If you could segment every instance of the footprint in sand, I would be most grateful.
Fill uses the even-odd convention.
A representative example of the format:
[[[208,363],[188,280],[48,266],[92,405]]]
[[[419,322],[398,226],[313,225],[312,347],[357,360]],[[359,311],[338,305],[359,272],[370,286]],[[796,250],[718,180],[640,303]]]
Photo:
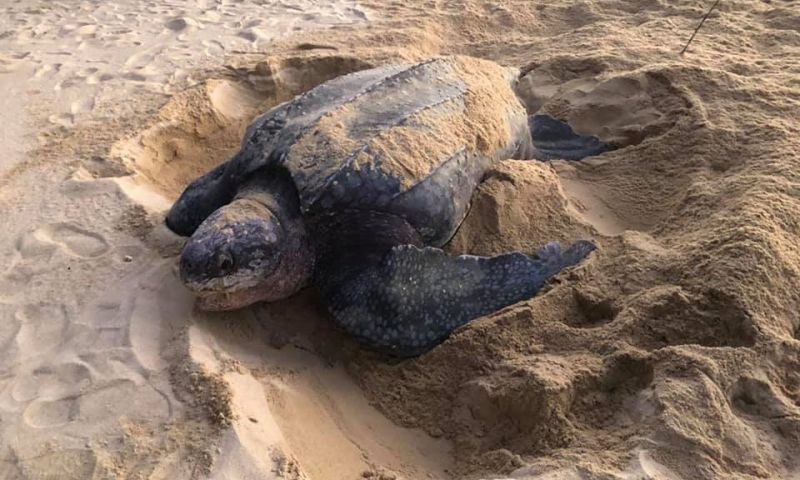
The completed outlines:
[[[75,123],[73,115],[68,113],[63,113],[61,114],[55,114],[48,117],[49,122],[55,125],[59,125],[65,127],[72,127]]]
[[[17,264],[12,266],[5,275],[0,276],[0,302],[14,302],[25,290],[29,286],[33,276],[30,270],[21,265]],[[0,350],[4,344],[2,340],[5,337],[3,332],[5,327],[9,327],[11,325],[3,325],[0,329]]]
[[[220,42],[216,40],[204,40],[200,43],[204,46],[204,53],[208,55],[220,55],[224,53],[226,49],[224,45]]]
[[[76,397],[71,397],[53,401],[35,401],[26,408],[23,413],[24,421],[30,426],[36,428],[44,428],[60,426],[70,422],[78,414],[78,405],[76,401]]]
[[[76,101],[75,101],[70,104],[70,112],[73,116],[90,112],[92,111],[95,105],[95,96],[89,96]]]
[[[72,254],[83,257],[95,257],[105,254],[109,249],[108,242],[100,235],[69,224],[54,225],[51,231],[42,231],[45,235],[49,234],[49,238],[54,242],[62,245]]]
[[[165,28],[172,31],[176,33],[182,32],[193,27],[199,26],[198,22],[191,18],[185,17],[178,17],[169,20],[164,23]]]
[[[11,73],[16,71],[20,66],[28,55],[28,51],[24,54],[8,54],[0,52],[0,74],[5,73]]]
[[[99,27],[95,24],[84,24],[76,29],[76,33],[81,37],[86,38],[94,38],[96,35]]]
[[[92,385],[92,375],[90,370],[86,365],[75,362],[68,362],[62,364],[41,366],[16,377],[11,392],[12,398],[18,402],[27,402],[35,400],[52,402],[76,396]]]
[[[94,85],[114,78],[115,76],[97,67],[91,67],[89,68],[84,68],[74,73],[73,78],[77,81],[82,82],[88,85]],[[91,107],[93,108],[95,100],[95,97],[91,97]],[[77,103],[85,103],[89,100],[85,100],[82,102],[74,102]],[[105,64],[107,62],[101,62]]]
[[[16,63],[9,60],[3,57],[0,57],[0,74],[12,73],[16,71],[17,67]]]
[[[92,74],[85,77],[85,82],[90,85],[92,85],[107,81],[115,78],[115,75],[108,73],[103,73],[97,72],[99,73]]]
[[[46,64],[38,66],[34,71],[34,78],[43,78],[47,79],[51,78],[61,71],[62,64],[58,63],[53,64]]]
[[[72,224],[61,223],[44,226],[20,238],[17,243],[17,249],[23,258],[52,253],[52,249],[47,244],[60,246],[68,253],[79,257],[90,258],[101,256],[109,251],[109,245],[103,236],[89,231]]]
[[[3,320],[0,323],[0,352],[5,352],[7,351],[12,340],[17,336],[20,329],[21,323],[19,319],[15,318],[12,314],[14,308],[11,304],[0,303],[0,316]]]
[[[154,56],[150,53],[145,51],[134,54],[127,59],[124,64],[127,67],[134,69],[140,69],[145,67],[152,63]]]
[[[40,355],[51,349],[58,348],[63,341],[68,321],[66,308],[62,305],[52,304],[34,304],[21,307],[14,313],[14,319],[19,326],[15,337],[20,358]]]
[[[37,257],[50,256],[57,247],[53,244],[48,242],[42,242],[40,238],[37,237],[38,229],[37,231],[29,232],[18,238],[16,245],[16,249],[22,259]]]

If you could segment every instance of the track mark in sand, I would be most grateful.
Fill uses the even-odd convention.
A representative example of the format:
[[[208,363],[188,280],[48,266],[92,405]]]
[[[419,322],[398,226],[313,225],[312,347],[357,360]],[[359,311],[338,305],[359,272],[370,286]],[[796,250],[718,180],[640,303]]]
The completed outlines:
[[[98,26],[95,24],[84,24],[76,29],[77,34],[82,37],[94,38],[98,30]]]
[[[582,420],[582,423],[596,429],[607,430],[625,429],[656,413],[650,402],[654,378],[654,368],[652,362],[642,355],[623,353],[608,358],[600,369],[593,374],[577,378],[575,390],[571,397],[578,399],[569,407],[572,415]]]
[[[124,64],[127,67],[135,69],[140,69],[145,67],[152,63],[154,57],[151,53],[145,52],[139,52],[128,57]]]
[[[137,417],[141,418],[146,415],[154,421],[163,421],[169,418],[171,407],[167,398],[149,384],[139,384],[131,379],[117,376],[102,383],[98,382],[90,389],[85,389],[78,401],[81,421],[89,425],[101,419],[106,419],[110,417],[119,418],[120,416]],[[130,402],[132,398],[138,399],[135,403]]]
[[[580,313],[574,321],[567,323],[571,326],[577,328],[597,328],[607,324],[613,321],[619,312],[619,308],[615,306],[612,298],[604,294],[602,290],[591,286],[577,286],[573,288],[573,297]]]
[[[71,224],[53,224],[39,229],[33,234],[40,240],[53,243],[59,245],[69,253],[76,256],[87,258],[91,258],[100,256],[106,253],[110,248],[108,243],[103,236]]]
[[[116,77],[115,75],[105,72],[98,72],[86,76],[85,79],[86,84],[93,85],[110,80]]]
[[[796,419],[799,411],[790,400],[776,390],[773,385],[767,380],[750,376],[743,376],[734,384],[731,395],[731,403],[737,411],[751,417],[772,420],[790,418]]]
[[[203,40],[201,43],[204,48],[203,52],[207,55],[218,55],[223,54],[226,50],[225,46],[220,42],[216,40]]]
[[[76,397],[85,389],[92,385],[92,373],[86,365],[74,361],[61,364],[55,365],[44,365],[22,375],[18,375],[11,390],[12,398],[18,402],[41,401],[49,401],[54,402],[68,398]]]
[[[568,197],[580,207],[581,216],[601,234],[611,236],[618,235],[627,230],[638,230],[639,226],[617,214],[609,204],[605,202],[597,190],[590,184],[574,179],[561,177],[561,182]]]
[[[76,101],[75,101],[70,104],[70,114],[75,115],[91,112],[94,108],[95,104],[95,97],[89,96]]]
[[[643,291],[630,300],[626,304],[616,317],[620,325],[624,325],[625,334],[629,343],[648,350],[659,349],[669,346],[693,344],[709,347],[753,347],[756,343],[757,331],[752,314],[744,304],[730,295],[715,289],[708,289],[704,291],[690,291],[674,285],[661,285]]]
[[[75,122],[74,116],[69,113],[64,113],[60,114],[56,114],[48,116],[48,121],[54,125],[58,125],[64,127],[70,127],[74,126]]]
[[[169,20],[164,23],[164,27],[169,30],[176,33],[181,33],[185,30],[190,29],[193,27],[198,27],[199,23],[195,20],[191,18],[187,17],[176,17]]]
[[[68,423],[74,419],[78,412],[78,406],[75,396],[53,401],[34,401],[24,410],[23,415],[25,423],[34,428],[44,428],[60,426]]]
[[[31,231],[18,236],[13,249],[4,259],[8,262],[3,266],[4,270],[0,276],[0,299],[4,299],[5,293],[9,297],[15,297],[24,291],[26,287],[31,287],[30,283],[35,276],[47,270],[47,264],[58,247],[50,242],[45,242],[36,236],[37,231]],[[31,262],[31,258],[36,260]]]
[[[65,306],[53,304],[24,305],[15,312],[14,317],[19,324],[19,328],[15,338],[19,352],[19,356],[23,357],[41,355],[52,349],[56,349],[61,345],[68,322],[67,312]]]
[[[7,73],[12,73],[16,71],[25,60],[29,53],[29,52],[21,54],[8,54],[0,52],[0,74]]]
[[[19,237],[16,244],[16,248],[21,258],[24,259],[36,257],[50,256],[57,247],[53,244],[48,242],[44,242],[38,238],[35,231],[33,232],[29,232]]]
[[[90,96],[70,103],[69,112],[66,112],[51,115],[47,118],[50,123],[64,127],[72,127],[77,123],[76,121],[78,116],[91,112],[94,108],[95,104],[95,97]],[[70,86],[75,83],[73,79],[68,79],[60,84],[63,87]]]
[[[18,264],[10,268],[7,273],[0,278],[0,302],[12,302],[29,288],[34,280],[33,278],[38,272],[23,264]]]
[[[362,9],[353,7],[348,7],[344,10],[354,17],[355,17],[364,21],[368,21],[368,17],[366,11]]]
[[[34,72],[34,78],[51,78],[57,74],[61,70],[62,64],[58,63],[53,64],[46,64],[37,66]]]
[[[796,464],[796,442],[797,434],[800,430],[800,409],[791,398],[787,397],[786,393],[761,372],[750,372],[739,377],[729,392],[729,400],[733,413],[749,427],[749,433],[752,437],[761,439],[760,443],[766,447],[762,453],[785,465]]]
[[[9,345],[18,334],[22,323],[12,315],[13,306],[8,304],[0,303],[0,318],[3,318],[0,322],[0,358],[4,356],[9,349]]]

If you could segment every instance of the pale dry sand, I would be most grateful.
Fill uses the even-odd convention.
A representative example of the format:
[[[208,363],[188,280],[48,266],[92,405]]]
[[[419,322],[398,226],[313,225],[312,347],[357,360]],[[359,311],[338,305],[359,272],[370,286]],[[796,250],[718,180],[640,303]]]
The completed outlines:
[[[800,325],[798,183],[800,140],[800,5],[795,1],[723,0],[685,56],[676,55],[708,5],[689,0],[477,1],[208,1],[184,2],[18,2],[5,4],[0,15],[0,218],[5,219],[0,253],[0,478],[262,479],[268,478],[352,479],[491,478],[557,479],[794,478],[800,475]],[[519,92],[530,112],[539,109],[624,148],[580,164],[506,161],[491,172],[449,250],[479,254],[532,249],[548,240],[595,237],[601,249],[587,264],[561,277],[541,296],[475,322],[420,359],[397,362],[371,355],[332,328],[309,290],[288,301],[222,314],[199,313],[174,273],[181,240],[162,226],[163,213],[186,183],[233,152],[247,123],[258,113],[333,76],[392,61],[412,61],[443,53],[471,54],[523,69]]]

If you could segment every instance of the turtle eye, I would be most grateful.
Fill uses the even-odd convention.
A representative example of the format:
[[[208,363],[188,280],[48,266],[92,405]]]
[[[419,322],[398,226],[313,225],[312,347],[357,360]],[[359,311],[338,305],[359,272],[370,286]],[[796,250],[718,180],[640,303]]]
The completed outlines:
[[[217,258],[217,265],[221,274],[226,275],[233,271],[235,265],[235,261],[233,257],[230,253],[226,252],[221,252]]]

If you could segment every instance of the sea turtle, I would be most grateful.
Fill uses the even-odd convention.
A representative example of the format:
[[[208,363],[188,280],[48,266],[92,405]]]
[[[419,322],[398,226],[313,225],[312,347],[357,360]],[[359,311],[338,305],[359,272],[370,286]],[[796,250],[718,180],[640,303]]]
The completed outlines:
[[[473,192],[492,163],[503,159],[562,156],[575,158],[604,149],[594,138],[576,136],[569,127],[547,116],[528,117],[512,89],[519,72],[485,60],[447,55],[419,63],[385,66],[337,77],[261,115],[248,128],[238,153],[188,186],[167,215],[166,223],[173,232],[190,237],[180,256],[180,275],[185,285],[199,297],[199,307],[210,310],[235,309],[255,302],[281,300],[313,282],[337,325],[370,347],[403,357],[425,352],[468,321],[535,295],[547,280],[566,267],[576,265],[596,247],[589,241],[578,241],[566,250],[551,242],[532,255],[515,252],[492,257],[448,256],[440,248],[450,239],[468,211]],[[541,146],[531,139],[531,122],[542,135]]]

